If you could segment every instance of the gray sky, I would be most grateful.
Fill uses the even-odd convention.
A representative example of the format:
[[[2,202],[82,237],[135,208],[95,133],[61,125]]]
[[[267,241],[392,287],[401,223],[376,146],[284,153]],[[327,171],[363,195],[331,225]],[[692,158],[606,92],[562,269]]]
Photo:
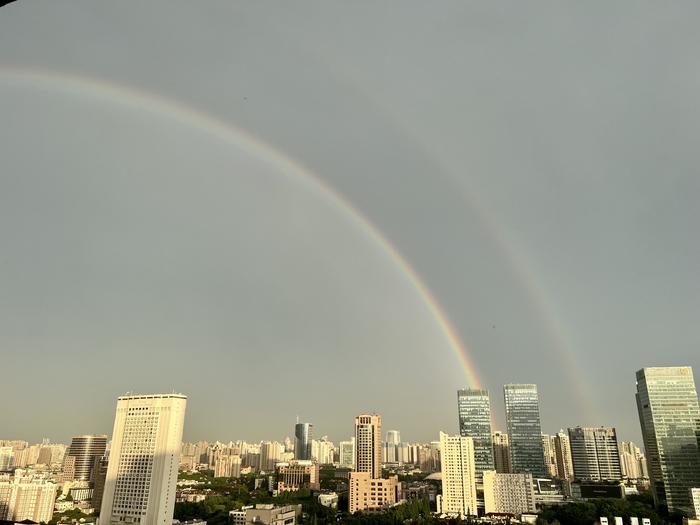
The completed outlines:
[[[111,431],[116,396],[127,391],[181,391],[189,394],[186,439],[281,438],[291,434],[296,414],[336,440],[350,435],[355,414],[375,410],[407,440],[436,440],[439,430],[456,431],[456,391],[468,381],[426,304],[394,259],[318,188],[247,148],[228,142],[177,116],[60,80],[60,75],[97,79],[171,99],[226,121],[304,165],[363,214],[408,260],[447,312],[490,391],[497,425],[502,428],[502,383],[533,382],[539,384],[544,431],[575,425],[614,425],[623,439],[638,439],[633,372],[646,365],[700,365],[699,127],[700,62],[697,3],[299,2],[163,2],[133,3],[21,1],[0,9],[0,343],[5,400],[0,411],[3,438],[67,440],[73,434]]]

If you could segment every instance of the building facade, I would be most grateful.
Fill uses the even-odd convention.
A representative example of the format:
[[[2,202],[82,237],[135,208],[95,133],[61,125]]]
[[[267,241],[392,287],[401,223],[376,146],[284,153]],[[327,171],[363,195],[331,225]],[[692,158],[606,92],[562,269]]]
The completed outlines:
[[[341,441],[339,444],[339,464],[341,467],[350,468],[354,469],[355,465],[355,437],[353,437],[348,441]]]
[[[503,513],[517,515],[525,513],[532,513],[536,511],[535,498],[535,493],[532,475],[528,473],[520,474],[502,474],[492,470],[485,471],[483,477],[484,491],[485,513]]]
[[[361,415],[356,417],[355,422],[355,447],[356,451],[355,466],[357,472],[368,472],[372,478],[381,478],[381,455],[382,451],[381,430],[381,416],[376,415]]]
[[[118,398],[112,441],[100,517],[100,525],[172,525],[181,444],[187,397],[180,394],[155,394],[151,395],[126,395]]]
[[[437,510],[442,513],[463,516],[477,515],[476,473],[474,455],[474,447],[472,438],[461,436],[451,436],[441,431],[440,436],[441,470],[442,476],[442,493],[438,498]]]
[[[482,471],[494,469],[490,400],[488,390],[482,389],[460,389],[457,398],[460,436],[471,437],[474,445],[476,477],[480,480]]]
[[[545,477],[544,452],[542,447],[539,402],[537,386],[533,384],[510,384],[504,386],[504,394],[506,414],[506,418],[512,473],[531,473],[535,477]]]
[[[369,472],[351,472],[349,478],[349,505],[348,509],[351,514],[358,511],[373,510],[378,510],[390,507],[399,501],[400,489],[400,484],[397,476],[391,476],[386,479],[372,477]]]
[[[546,477],[556,477],[557,473],[556,456],[554,444],[554,437],[547,434],[542,434],[542,443],[544,458]]]
[[[566,480],[573,479],[573,465],[571,457],[571,452],[569,435],[561,430],[553,436],[556,465],[556,475],[559,479]]]
[[[37,479],[26,475],[19,469],[12,480],[0,481],[0,520],[14,521],[18,522],[26,520],[30,520],[38,523],[43,522],[47,523],[52,520],[57,489],[55,484],[42,479]]]
[[[568,429],[574,478],[583,481],[618,481],[622,479],[618,442],[615,429],[611,427],[577,427]]]
[[[700,487],[700,454],[698,448],[698,435],[700,435],[700,409],[692,369],[688,367],[658,367],[656,368],[644,368],[636,373],[637,387],[636,399],[652,491],[656,505],[666,505],[670,511],[678,510],[689,514],[692,510],[692,503],[690,497],[690,488]]]
[[[281,462],[276,465],[275,480],[275,485],[274,489],[279,493],[295,491],[302,489],[317,490],[320,488],[319,479],[319,466],[316,462],[305,460],[294,460],[289,462]]]
[[[499,473],[511,473],[512,471],[510,461],[509,439],[507,434],[500,431],[495,431],[492,435],[494,466],[495,470]]]
[[[309,423],[297,423],[295,426],[295,435],[294,458],[298,460],[312,460],[313,425]]]
[[[99,461],[105,454],[107,442],[107,435],[83,435],[73,437],[64,459],[64,470],[66,470],[66,475],[73,475],[66,480],[87,481],[93,481],[95,473],[95,468],[99,466]]]

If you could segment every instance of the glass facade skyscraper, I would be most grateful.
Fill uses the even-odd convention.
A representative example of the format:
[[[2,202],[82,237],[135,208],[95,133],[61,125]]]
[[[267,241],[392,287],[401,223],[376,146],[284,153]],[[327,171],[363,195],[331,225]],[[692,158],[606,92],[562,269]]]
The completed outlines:
[[[670,511],[692,512],[692,504],[689,490],[693,487],[700,487],[700,457],[698,440],[700,439],[700,409],[691,367],[659,367],[657,368],[645,368],[636,372],[637,388],[636,397],[653,495],[656,505],[666,505]]]
[[[504,386],[504,392],[507,430],[509,437],[509,443],[512,473],[531,473],[535,477],[545,477],[546,473],[544,462],[544,458],[537,386],[533,384],[512,384]]]
[[[295,459],[300,460],[312,460],[312,454],[313,425],[309,423],[297,423],[295,426],[295,446],[294,451]]]
[[[488,390],[482,389],[463,389],[458,391],[458,410],[460,435],[464,437],[472,437],[474,448],[476,478],[481,479],[484,470],[494,470],[490,402]]]

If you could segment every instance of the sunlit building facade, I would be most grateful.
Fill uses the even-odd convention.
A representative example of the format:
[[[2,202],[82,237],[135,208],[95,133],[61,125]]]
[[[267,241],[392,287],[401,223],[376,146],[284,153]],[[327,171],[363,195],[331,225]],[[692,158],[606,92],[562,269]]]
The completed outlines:
[[[490,402],[488,390],[482,389],[460,389],[457,398],[460,436],[471,437],[473,441],[475,460],[476,478],[480,479],[483,471],[494,469]]]
[[[512,473],[531,473],[535,477],[545,477],[544,452],[542,447],[539,402],[537,386],[533,384],[510,384],[504,386],[504,393],[507,430],[509,438],[509,445]]]
[[[100,517],[100,525],[172,525],[181,444],[187,397],[180,394],[155,394],[151,395],[126,395],[118,398],[112,441]]]
[[[650,480],[656,505],[666,505],[670,511],[692,512],[691,488],[700,487],[700,454],[698,448],[698,437],[700,433],[700,412],[695,384],[691,367],[658,367],[641,369],[636,373],[637,387],[636,397]]]

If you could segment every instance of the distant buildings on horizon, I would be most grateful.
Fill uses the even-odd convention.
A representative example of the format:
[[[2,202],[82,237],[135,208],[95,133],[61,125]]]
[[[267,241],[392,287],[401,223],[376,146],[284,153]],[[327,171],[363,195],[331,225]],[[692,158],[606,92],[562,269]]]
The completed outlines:
[[[382,417],[374,413],[356,416],[353,437],[335,444],[324,436],[315,440],[313,424],[304,422],[294,425],[294,439],[248,443],[243,441],[182,443],[186,397],[179,394],[128,395],[118,398],[111,445],[105,435],[74,436],[69,446],[52,444],[47,440],[35,446],[19,440],[0,440],[0,477],[0,519],[49,521],[55,510],[100,508],[101,523],[171,523],[175,501],[199,501],[197,493],[177,489],[178,470],[212,469],[215,477],[237,478],[246,473],[265,475],[272,495],[303,489],[320,490],[319,465],[329,464],[347,470],[348,511],[380,510],[396,504],[409,494],[394,475],[385,475],[382,471],[408,465],[423,472],[440,472],[441,493],[436,496],[438,513],[466,516],[488,513],[527,514],[544,505],[589,498],[601,491],[610,496],[625,496],[624,480],[643,484],[647,478],[656,504],[692,516],[700,510],[700,409],[691,367],[657,367],[638,370],[636,395],[645,453],[634,442],[619,442],[615,427],[572,427],[550,435],[542,433],[538,390],[535,384],[509,384],[504,386],[506,432],[493,429],[490,397],[487,389],[461,389],[457,391],[458,435],[439,432],[439,441],[421,444],[404,442],[396,428],[382,433]],[[415,486],[411,494],[426,495],[425,487]]]

